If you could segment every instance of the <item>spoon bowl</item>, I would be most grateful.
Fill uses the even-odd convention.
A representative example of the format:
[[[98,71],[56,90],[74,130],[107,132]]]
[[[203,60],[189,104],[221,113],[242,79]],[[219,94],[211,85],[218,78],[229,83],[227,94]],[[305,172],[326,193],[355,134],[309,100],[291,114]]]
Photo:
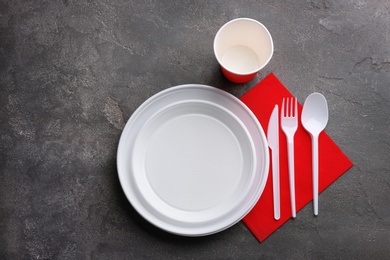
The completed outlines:
[[[319,135],[324,129],[327,124],[328,120],[328,109],[327,102],[325,98],[322,94],[318,93],[311,93],[306,99],[303,108],[301,116],[301,121],[303,126],[306,130],[311,135],[312,143],[312,149],[313,189],[313,201],[314,215],[317,216],[318,214],[318,165],[319,161],[318,156],[318,139]]]
[[[328,120],[328,109],[327,102],[325,98],[322,94],[318,93],[313,93],[307,97],[304,104],[301,117],[301,121],[305,129],[311,134],[315,135],[319,135],[321,131],[323,131],[327,124]]]

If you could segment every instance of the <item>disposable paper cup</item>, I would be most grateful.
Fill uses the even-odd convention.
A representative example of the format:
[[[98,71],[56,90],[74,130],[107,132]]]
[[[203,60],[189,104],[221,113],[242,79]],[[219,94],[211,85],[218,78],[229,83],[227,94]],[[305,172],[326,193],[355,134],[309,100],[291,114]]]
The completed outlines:
[[[223,73],[226,78],[235,83],[244,83],[253,79],[260,70],[268,64],[273,54],[273,41],[269,32],[265,26],[259,22],[255,20],[247,18],[239,18],[230,21],[221,27],[217,33],[214,40],[214,52]]]

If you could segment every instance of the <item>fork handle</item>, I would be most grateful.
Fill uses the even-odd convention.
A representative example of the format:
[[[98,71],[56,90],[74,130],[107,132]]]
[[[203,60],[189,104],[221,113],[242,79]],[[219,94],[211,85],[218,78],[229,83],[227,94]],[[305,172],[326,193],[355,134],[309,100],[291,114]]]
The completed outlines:
[[[296,216],[296,212],[295,193],[295,180],[294,161],[294,144],[293,137],[289,137],[291,138],[288,138],[288,159],[289,177],[290,195],[291,209],[292,217],[295,218]]]

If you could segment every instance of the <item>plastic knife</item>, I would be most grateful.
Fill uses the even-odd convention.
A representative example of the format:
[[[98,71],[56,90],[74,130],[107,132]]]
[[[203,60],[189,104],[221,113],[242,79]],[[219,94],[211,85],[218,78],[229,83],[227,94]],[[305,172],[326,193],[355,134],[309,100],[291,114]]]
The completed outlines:
[[[273,194],[274,210],[274,218],[279,221],[280,217],[280,186],[279,163],[279,123],[278,119],[279,117],[278,108],[276,104],[271,114],[270,119],[268,125],[267,133],[268,145],[271,149],[272,167]]]

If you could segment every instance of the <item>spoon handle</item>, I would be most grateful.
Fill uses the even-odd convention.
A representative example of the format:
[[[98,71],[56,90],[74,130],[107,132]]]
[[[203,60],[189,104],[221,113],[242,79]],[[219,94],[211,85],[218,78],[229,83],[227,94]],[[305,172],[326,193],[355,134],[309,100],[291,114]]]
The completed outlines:
[[[312,165],[313,185],[313,199],[314,215],[317,216],[318,214],[318,162],[319,164],[318,155],[318,135],[314,136],[312,136]]]

